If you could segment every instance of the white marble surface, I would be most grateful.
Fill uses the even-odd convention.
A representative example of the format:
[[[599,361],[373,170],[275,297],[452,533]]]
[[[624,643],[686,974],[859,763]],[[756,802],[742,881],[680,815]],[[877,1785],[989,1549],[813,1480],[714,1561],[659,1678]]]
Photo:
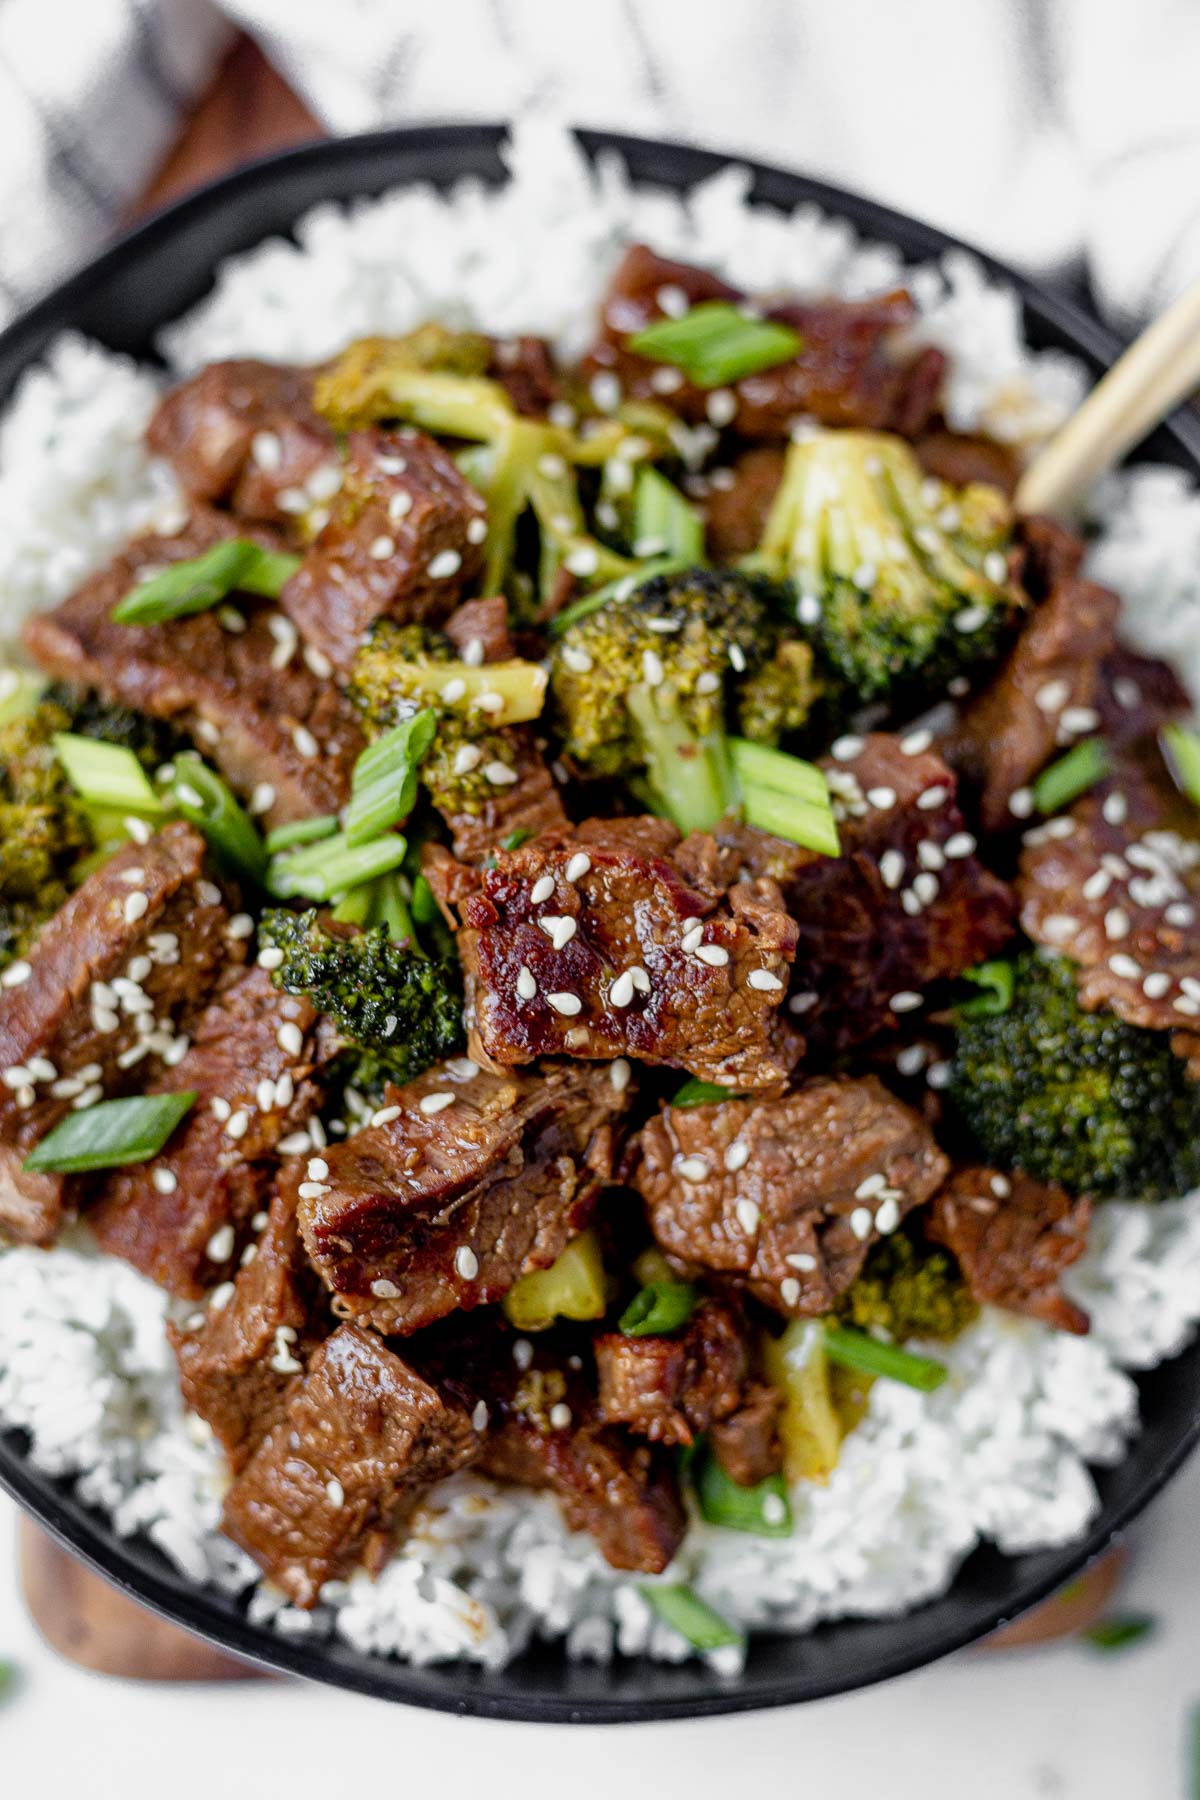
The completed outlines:
[[[1153,1612],[1160,1622],[1155,1637],[1120,1656],[1103,1657],[1073,1642],[1037,1651],[966,1655],[871,1692],[809,1707],[734,1719],[614,1729],[548,1728],[454,1720],[297,1684],[246,1683],[187,1688],[109,1682],[65,1666],[39,1642],[23,1611],[14,1582],[14,1509],[0,1500],[0,1654],[20,1664],[21,1686],[0,1712],[0,1794],[49,1800],[274,1799],[288,1795],[409,1794],[432,1778],[438,1800],[487,1794],[502,1800],[610,1800],[660,1794],[671,1800],[727,1800],[753,1786],[763,1796],[837,1795],[843,1800],[1194,1800],[1183,1770],[1184,1722],[1200,1695],[1200,1464],[1195,1459],[1134,1533],[1132,1564],[1118,1604]]]

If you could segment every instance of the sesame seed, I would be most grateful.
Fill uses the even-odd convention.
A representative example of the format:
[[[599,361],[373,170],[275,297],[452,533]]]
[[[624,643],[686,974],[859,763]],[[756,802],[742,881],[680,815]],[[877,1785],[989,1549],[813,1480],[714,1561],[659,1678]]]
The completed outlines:
[[[614,1090],[618,1093],[624,1092],[629,1086],[632,1072],[631,1065],[628,1060],[622,1057],[614,1060],[610,1067],[610,1082]]]
[[[368,547],[368,554],[372,559],[382,561],[391,557],[395,552],[396,547],[394,539],[385,534],[375,538]]]
[[[1108,959],[1108,966],[1112,973],[1122,978],[1129,979],[1138,979],[1141,975],[1141,967],[1133,958],[1123,954],[1118,954]]]
[[[750,1147],[740,1140],[736,1140],[727,1147],[724,1157],[724,1167],[728,1172],[735,1173],[745,1166],[750,1157]]]
[[[681,1160],[676,1166],[678,1174],[687,1182],[696,1183],[704,1180],[708,1176],[709,1170],[707,1161],[702,1156],[691,1156]]]
[[[1164,997],[1171,987],[1171,979],[1165,972],[1153,972],[1146,976],[1142,984],[1144,994],[1151,999],[1158,999]]]
[[[1166,907],[1164,914],[1165,921],[1172,926],[1179,928],[1186,928],[1195,922],[1195,908],[1187,902],[1174,902]]]
[[[905,872],[905,859],[902,853],[895,849],[888,849],[881,856],[879,862],[880,875],[886,887],[894,890],[899,886]]]
[[[235,1290],[233,1281],[226,1281],[212,1290],[208,1300],[208,1306],[211,1311],[221,1311],[226,1307],[233,1296]]]
[[[731,423],[736,416],[737,410],[737,398],[729,389],[716,389],[709,393],[706,402],[705,411],[710,423],[719,429]]]
[[[250,1121],[249,1113],[242,1108],[232,1114],[225,1125],[225,1134],[234,1141],[240,1140],[247,1132]]]
[[[249,811],[254,816],[259,816],[269,811],[275,805],[276,795],[274,787],[269,783],[263,782],[254,787],[249,804]]]
[[[861,737],[847,735],[836,739],[831,748],[831,756],[838,761],[847,761],[852,760],[858,756],[865,746]]]
[[[737,1200],[735,1207],[735,1212],[738,1223],[745,1233],[752,1236],[757,1232],[760,1222],[760,1211],[757,1205],[746,1197]]]
[[[573,883],[577,882],[590,871],[592,865],[590,857],[586,853],[577,852],[570,859],[565,872],[567,881]]]
[[[1128,935],[1130,928],[1130,921],[1127,913],[1122,908],[1114,907],[1105,914],[1104,927],[1106,935],[1109,939],[1118,940]]]
[[[259,1111],[265,1114],[274,1110],[276,1099],[276,1083],[269,1077],[262,1077],[256,1085],[256,1103]]]
[[[377,1278],[370,1283],[370,1291],[376,1297],[383,1299],[390,1299],[399,1298],[400,1290],[396,1284],[387,1278]]]
[[[788,1004],[789,1012],[797,1016],[805,1014],[818,1004],[819,996],[815,991],[800,991],[790,997]]]
[[[971,833],[964,830],[951,835],[942,847],[944,855],[947,859],[956,860],[970,857],[977,849],[977,841]]]
[[[923,1005],[923,996],[913,991],[904,990],[893,995],[889,1003],[892,1010],[898,1013],[902,1013],[918,1009]]]
[[[979,605],[964,608],[954,615],[953,623],[956,630],[964,635],[976,632],[987,622],[989,616],[988,609]]]
[[[343,1507],[345,1500],[345,1492],[342,1483],[335,1477],[330,1477],[325,1484],[325,1491],[328,1503],[333,1509],[339,1509]]]
[[[542,903],[554,894],[556,885],[553,877],[543,874],[533,885],[530,896],[531,902],[536,905]]]
[[[896,1230],[900,1222],[900,1211],[899,1206],[895,1199],[887,1197],[881,1203],[876,1212],[875,1219],[875,1225],[879,1232],[885,1235],[889,1235]]]
[[[783,987],[782,981],[770,971],[764,970],[753,970],[748,977],[749,986],[759,991],[766,992],[774,992],[781,991]]]
[[[897,797],[895,789],[886,786],[872,788],[867,791],[867,799],[872,806],[881,810],[888,810],[895,805]]]
[[[608,993],[608,1001],[611,1006],[622,1009],[628,1006],[632,1001],[634,991],[631,973],[627,970],[619,975],[611,984]]]
[[[279,968],[284,960],[284,952],[276,946],[267,946],[258,952],[257,961],[258,966],[269,972]]]
[[[479,1400],[474,1406],[471,1416],[472,1427],[478,1433],[484,1432],[487,1428],[489,1421],[489,1410],[485,1401]]]
[[[288,1055],[298,1057],[303,1049],[303,1035],[297,1025],[291,1021],[286,1021],[277,1028],[276,1040],[280,1048]]]
[[[441,1112],[454,1103],[455,1095],[449,1091],[438,1091],[423,1096],[419,1103],[419,1110],[426,1115],[433,1115]]]
[[[24,984],[30,977],[32,973],[32,967],[27,961],[19,960],[10,964],[0,977],[0,985],[7,988],[13,988]]]
[[[218,1263],[227,1261],[233,1252],[235,1244],[235,1233],[232,1223],[226,1223],[213,1233],[206,1246],[206,1254],[209,1260]]]
[[[310,1180],[319,1182],[324,1180],[329,1175],[329,1165],[322,1157],[313,1157],[308,1162],[306,1172]]]
[[[178,1189],[178,1179],[174,1172],[168,1168],[159,1166],[153,1169],[151,1173],[151,1182],[156,1191],[163,1195],[170,1195]]]
[[[547,1002],[555,1011],[564,1016],[573,1017],[579,1014],[582,1009],[582,1002],[577,995],[567,992],[559,992],[546,995]]]
[[[386,454],[381,454],[377,457],[376,466],[380,472],[391,475],[401,475],[407,470],[407,462],[404,457]]]
[[[571,1426],[573,1415],[570,1406],[564,1402],[556,1402],[550,1409],[547,1416],[551,1428],[555,1430],[566,1430]]]
[[[810,1253],[799,1252],[786,1255],[784,1261],[791,1267],[805,1273],[814,1271],[818,1265],[818,1258]]]
[[[484,542],[487,536],[488,528],[486,519],[480,515],[473,518],[468,522],[465,533],[467,542],[474,546],[478,546]]]
[[[937,897],[939,886],[937,878],[932,872],[922,871],[916,875],[912,884],[913,892],[923,905],[931,905]]]
[[[502,786],[515,784],[518,779],[517,772],[508,765],[499,760],[493,760],[484,766],[483,773],[486,780],[493,785]]]
[[[516,990],[519,997],[526,1000],[531,999],[537,994],[537,983],[530,969],[522,964],[516,980]]]
[[[853,1209],[849,1216],[849,1225],[854,1236],[860,1241],[865,1241],[870,1235],[874,1225],[874,1216],[869,1208],[864,1206]]]
[[[882,1173],[876,1172],[865,1178],[858,1186],[855,1191],[855,1198],[862,1200],[873,1198],[883,1192],[887,1185],[886,1177]]]
[[[398,524],[412,511],[413,503],[413,497],[409,491],[401,489],[396,491],[390,496],[387,507],[389,521],[394,524]]]
[[[584,674],[590,672],[594,666],[592,657],[584,650],[573,645],[564,644],[560,652],[561,660],[573,673]]]
[[[725,948],[715,945],[702,944],[695,952],[697,959],[712,967],[719,967],[727,965],[729,961],[729,953]]]
[[[573,917],[565,916],[544,915],[537,923],[550,939],[555,950],[561,950],[575,936],[577,929],[577,922]]]
[[[1100,716],[1095,709],[1084,706],[1074,706],[1063,709],[1060,720],[1060,728],[1071,735],[1076,735],[1094,730],[1100,725]]]
[[[149,842],[152,835],[151,830],[147,822],[132,815],[127,815],[122,822],[124,827],[134,841],[143,846]]]
[[[453,704],[465,697],[467,690],[467,684],[464,678],[456,677],[445,684],[440,693],[440,698],[448,704]]]
[[[780,1296],[784,1306],[793,1307],[798,1304],[801,1296],[801,1287],[799,1282],[794,1276],[784,1277],[780,1284]],[[783,1503],[778,1495],[767,1496],[776,1501],[782,1518],[784,1511]],[[764,1500],[762,1516],[766,1517],[766,1504]]]
[[[896,1069],[902,1076],[911,1077],[919,1073],[928,1059],[928,1052],[924,1044],[908,1045],[898,1053],[896,1059]]]
[[[512,1344],[512,1358],[517,1368],[524,1371],[529,1368],[533,1359],[533,1347],[527,1338],[518,1338]]]
[[[295,748],[302,757],[309,759],[316,757],[319,752],[319,745],[313,733],[303,724],[299,724],[293,729],[292,740]]]
[[[663,682],[665,675],[664,665],[658,653],[652,649],[645,649],[642,654],[642,669],[644,679],[649,686],[656,687]]]
[[[589,577],[596,573],[599,565],[599,557],[597,549],[590,545],[581,545],[570,551],[564,559],[564,565],[568,572],[579,577]]]
[[[137,891],[128,895],[123,905],[123,915],[126,922],[130,924],[135,923],[145,916],[149,909],[149,898],[144,892]]]
[[[1119,826],[1125,822],[1128,814],[1128,803],[1126,798],[1123,794],[1114,792],[1106,796],[1102,804],[1102,815],[1106,823],[1115,826]]]
[[[927,729],[919,729],[902,737],[900,741],[900,750],[907,756],[918,756],[929,749],[933,741],[932,732]]]
[[[944,784],[936,784],[924,790],[917,798],[916,803],[918,809],[926,811],[933,810],[941,806],[948,797],[949,791]]]
[[[283,458],[283,449],[281,441],[276,433],[264,430],[255,433],[251,441],[251,457],[255,464],[261,469],[267,472],[275,472],[281,467]]]
[[[683,934],[680,941],[680,947],[686,953],[690,954],[695,952],[703,942],[703,934],[704,926],[700,923],[696,923],[688,928]]]
[[[247,913],[237,913],[231,918],[227,930],[227,935],[235,941],[245,939],[251,936],[254,930],[254,922],[252,916]],[[146,966],[143,976],[134,978],[143,980],[145,975],[150,973],[150,958],[145,958]]]
[[[728,660],[736,672],[744,673],[747,666],[745,656],[739,645],[735,643],[728,648]]]
[[[447,579],[457,574],[463,564],[460,552],[451,548],[437,553],[427,564],[427,573],[433,579]]]
[[[990,581],[999,584],[1006,580],[1008,573],[1008,563],[1003,551],[993,550],[986,555],[983,561],[983,570],[985,575]]]
[[[1029,817],[1032,813],[1034,806],[1034,798],[1031,788],[1023,787],[1014,791],[1009,800],[1009,810],[1015,818],[1022,819]]]
[[[1034,700],[1039,710],[1047,714],[1057,713],[1065,706],[1070,697],[1070,683],[1060,677],[1044,683],[1035,693]]]
[[[469,1246],[463,1245],[456,1250],[454,1261],[456,1271],[461,1278],[469,1281],[475,1279],[479,1272],[479,1264],[477,1256]]]
[[[372,1115],[370,1122],[373,1127],[383,1127],[397,1120],[401,1115],[402,1110],[400,1106],[394,1105],[389,1105],[375,1111]]]

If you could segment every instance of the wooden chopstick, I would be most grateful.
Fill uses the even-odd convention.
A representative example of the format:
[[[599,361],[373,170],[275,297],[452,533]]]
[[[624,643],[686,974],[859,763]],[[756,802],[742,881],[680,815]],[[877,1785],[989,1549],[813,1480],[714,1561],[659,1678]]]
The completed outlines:
[[[1198,282],[1147,328],[1102,379],[1074,415],[1025,470],[1015,494],[1017,509],[1025,514],[1065,512],[1099,476],[1116,465],[1128,450],[1200,386],[1200,286]]]

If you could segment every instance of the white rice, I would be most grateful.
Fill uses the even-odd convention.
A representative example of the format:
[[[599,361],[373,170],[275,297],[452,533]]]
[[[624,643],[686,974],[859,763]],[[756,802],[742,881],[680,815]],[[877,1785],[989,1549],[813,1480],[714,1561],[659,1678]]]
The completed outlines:
[[[1023,345],[1018,301],[963,255],[911,271],[892,248],[858,242],[850,226],[806,206],[788,217],[746,204],[747,177],[731,167],[683,199],[633,187],[612,159],[593,174],[559,132],[533,127],[512,146],[510,184],[494,193],[468,182],[449,197],[415,187],[346,209],[319,206],[299,224],[296,243],[272,240],[225,266],[209,299],[163,335],[163,352],[177,373],[230,354],[316,360],[360,333],[404,330],[429,317],[500,332],[535,331],[576,352],[617,256],[633,240],[713,267],[752,288],[857,296],[907,282],[921,309],[912,334],[953,357],[946,409],[951,422],[1033,448],[1077,404],[1085,378],[1069,359]],[[1115,1203],[1100,1208],[1088,1252],[1067,1283],[1094,1318],[1091,1337],[1074,1339],[991,1310],[946,1351],[953,1377],[932,1396],[881,1381],[829,1484],[794,1492],[795,1535],[774,1541],[694,1525],[672,1571],[739,1625],[806,1628],[825,1618],[898,1613],[945,1590],[964,1555],[985,1539],[1013,1552],[1068,1543],[1084,1531],[1099,1505],[1089,1466],[1118,1461],[1137,1429],[1136,1389],[1126,1370],[1147,1368],[1183,1347],[1200,1321],[1200,1193],[1156,1208]],[[183,1414],[164,1328],[166,1297],[124,1264],[95,1256],[81,1232],[52,1254],[17,1249],[0,1254],[0,1420],[29,1432],[33,1464],[68,1479],[125,1534],[144,1531],[189,1578],[247,1596],[251,1614],[290,1634],[336,1632],[361,1649],[423,1662],[457,1655],[498,1666],[536,1635],[563,1637],[572,1655],[606,1658],[616,1649],[679,1659],[688,1646],[654,1619],[632,1579],[610,1569],[588,1538],[567,1532],[555,1501],[462,1475],[436,1491],[414,1534],[376,1584],[361,1578],[331,1587],[313,1616],[288,1608],[216,1529],[224,1471],[205,1428]],[[133,532],[179,514],[171,473],[144,456],[139,436],[156,396],[156,377],[95,345],[67,337],[24,379],[0,431],[0,647],[13,644],[24,616],[61,598]],[[1138,643],[1176,660],[1200,690],[1200,497],[1188,478],[1146,469],[1110,482],[1097,496],[1093,571],[1130,597],[1129,626]]]

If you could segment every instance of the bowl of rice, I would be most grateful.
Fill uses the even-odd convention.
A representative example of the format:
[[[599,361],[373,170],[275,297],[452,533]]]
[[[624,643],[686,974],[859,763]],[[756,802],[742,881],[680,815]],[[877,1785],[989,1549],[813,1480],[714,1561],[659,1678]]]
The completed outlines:
[[[933,1393],[881,1381],[829,1480],[792,1497],[797,1528],[785,1539],[696,1528],[680,1554],[680,1577],[746,1636],[744,1648],[698,1656],[561,1516],[551,1496],[500,1488],[467,1473],[443,1483],[414,1533],[377,1579],[338,1583],[315,1610],[298,1611],[220,1531],[221,1459],[181,1404],[159,1288],[74,1233],[52,1252],[0,1246],[0,1481],[23,1507],[116,1584],[175,1621],[257,1663],[387,1699],[493,1717],[596,1724],[741,1710],[824,1697],[910,1670],[979,1638],[1048,1595],[1102,1552],[1180,1464],[1200,1434],[1200,1192],[1148,1206],[1114,1199],[1098,1209],[1087,1250],[1063,1284],[1092,1320],[1085,1338],[989,1308],[943,1352],[951,1377]],[[316,364],[356,337],[409,331],[430,318],[457,328],[546,337],[565,361],[578,357],[616,263],[635,242],[758,290],[858,299],[906,286],[916,305],[911,338],[948,358],[942,409],[948,425],[1031,454],[1059,427],[1120,347],[1083,313],[927,227],[855,197],[787,173],[676,146],[543,126],[402,130],[304,148],[247,168],[152,218],[0,336],[0,655],[11,656],[25,619],[58,603],[132,535],[154,527],[178,501],[171,470],[148,454],[141,434],[165,386],[222,357]],[[1133,647],[1171,660],[1196,698],[1200,678],[1200,420],[1176,416],[1089,499],[1089,575],[1121,592]]]

